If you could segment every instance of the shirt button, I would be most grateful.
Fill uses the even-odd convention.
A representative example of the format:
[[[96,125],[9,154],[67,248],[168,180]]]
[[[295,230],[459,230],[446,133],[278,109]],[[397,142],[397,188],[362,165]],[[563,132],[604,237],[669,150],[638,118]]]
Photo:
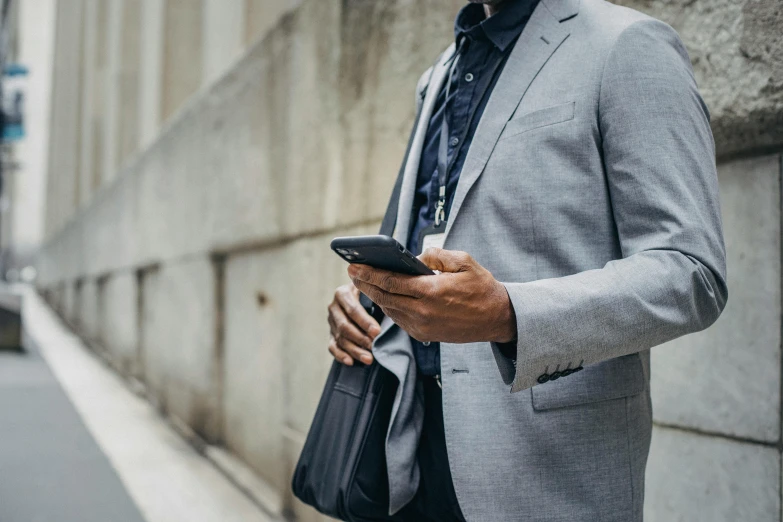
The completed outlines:
[[[474,77],[472,73],[467,73],[464,78],[466,82],[470,82],[473,81]]]
[[[421,343],[424,345],[422,346],[430,346],[431,342],[428,341],[426,342]]]
[[[452,139],[451,137],[450,144],[452,146],[456,146],[459,142],[459,138],[455,137],[453,137]]]

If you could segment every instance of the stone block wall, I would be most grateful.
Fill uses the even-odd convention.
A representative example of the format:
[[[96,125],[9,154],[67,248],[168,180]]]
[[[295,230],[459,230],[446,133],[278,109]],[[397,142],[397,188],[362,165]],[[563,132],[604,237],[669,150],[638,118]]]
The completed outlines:
[[[99,107],[88,114],[121,114],[103,125],[119,125],[120,146],[117,172],[85,180],[84,170],[96,153],[97,142],[64,139],[79,120],[63,95],[53,100],[52,165],[58,166],[49,194],[49,237],[38,262],[40,291],[119,371],[140,381],[163,412],[188,425],[210,443],[226,447],[276,490],[291,515],[305,521],[322,519],[292,499],[288,484],[328,370],[326,307],[336,286],[347,281],[344,264],[327,248],[332,236],[375,232],[382,216],[413,119],[413,90],[418,76],[450,40],[452,20],[461,0],[304,0],[300,2],[234,0],[221,23],[207,27],[215,1],[144,0],[139,10],[113,5],[109,11],[143,25],[140,35],[122,34],[118,56],[140,61],[133,67],[115,63],[112,68],[142,77],[137,96],[139,118],[127,132],[121,129],[129,111]],[[671,23],[683,36],[711,114],[719,157],[719,176],[729,262],[730,303],[715,327],[653,349],[654,437],[647,479],[646,519],[654,521],[781,521],[781,153],[783,149],[783,67],[778,50],[783,30],[777,0],[705,0],[697,3],[672,0],[622,0]],[[101,12],[87,0],[73,0],[88,6],[86,19],[68,11],[58,22],[58,70],[68,92],[102,88],[94,72],[74,79],[66,76],[79,54],[68,45],[101,37],[77,38]],[[195,60],[199,71],[171,69],[158,78],[152,73],[175,54],[195,49],[172,49],[173,41],[219,40],[216,48]],[[254,30],[267,34],[240,53]],[[215,72],[223,55],[231,62],[225,72]],[[245,27],[245,38],[236,38],[237,27]],[[138,53],[126,48],[138,39]],[[166,31],[175,21],[186,26]]]
[[[780,154],[723,162],[719,167],[722,212],[728,259],[729,301],[722,315],[711,328],[655,348],[652,352],[651,386],[655,426],[647,476],[646,517],[652,521],[687,520],[780,520],[781,363],[781,181],[783,174]]]

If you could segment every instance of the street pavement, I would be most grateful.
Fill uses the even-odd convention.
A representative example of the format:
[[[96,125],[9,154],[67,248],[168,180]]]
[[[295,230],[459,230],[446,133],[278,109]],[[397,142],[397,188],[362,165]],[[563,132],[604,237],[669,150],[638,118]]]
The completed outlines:
[[[56,521],[103,522],[108,521],[145,522],[105,455],[89,433],[78,414],[33,343],[28,342],[25,352],[0,351],[0,522],[40,522]]]
[[[0,352],[0,522],[268,522],[274,520],[211,463],[179,436],[148,402],[131,392],[123,380],[87,349],[31,289],[26,289],[23,306],[25,352]]]

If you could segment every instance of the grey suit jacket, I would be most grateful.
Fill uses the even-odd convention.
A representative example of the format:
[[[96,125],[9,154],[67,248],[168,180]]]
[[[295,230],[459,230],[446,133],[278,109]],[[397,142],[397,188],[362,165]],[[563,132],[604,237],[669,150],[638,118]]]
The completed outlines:
[[[441,368],[447,449],[456,493],[467,521],[639,521],[642,517],[644,474],[651,434],[651,408],[649,392],[649,348],[679,336],[705,328],[717,319],[727,300],[725,257],[713,143],[707,110],[697,90],[688,55],[674,29],[643,14],[599,0],[541,0],[517,42],[481,118],[462,171],[448,221],[445,249],[467,251],[505,284],[516,314],[518,335],[516,360],[508,359],[491,343],[441,344]],[[409,336],[386,318],[374,347],[377,360],[395,374],[400,381],[386,443],[392,513],[413,497],[420,479],[415,457],[423,411]],[[429,115],[443,79],[450,48],[433,68],[404,176],[395,235],[403,244],[410,228],[416,173]],[[584,370],[539,384],[539,376],[581,366]]]

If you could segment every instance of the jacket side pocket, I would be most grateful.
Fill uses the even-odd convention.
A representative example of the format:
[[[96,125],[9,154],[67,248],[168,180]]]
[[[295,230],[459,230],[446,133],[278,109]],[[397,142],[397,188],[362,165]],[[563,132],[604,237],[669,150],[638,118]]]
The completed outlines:
[[[533,386],[531,390],[533,408],[537,411],[542,411],[586,404],[632,396],[643,392],[647,387],[647,381],[639,354],[635,353],[592,365],[586,366],[583,370],[557,380]]]

